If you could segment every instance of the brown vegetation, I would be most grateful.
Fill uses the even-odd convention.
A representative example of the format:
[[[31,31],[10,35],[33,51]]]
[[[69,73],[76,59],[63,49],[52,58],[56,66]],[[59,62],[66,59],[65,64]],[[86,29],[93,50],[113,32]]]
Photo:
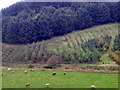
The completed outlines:
[[[116,64],[120,64],[120,55],[118,53],[120,52],[112,52],[112,50],[109,54],[109,56],[112,60],[116,62]]]
[[[62,60],[58,55],[54,55],[50,57],[47,61],[47,66],[49,67],[56,68],[58,65]]]

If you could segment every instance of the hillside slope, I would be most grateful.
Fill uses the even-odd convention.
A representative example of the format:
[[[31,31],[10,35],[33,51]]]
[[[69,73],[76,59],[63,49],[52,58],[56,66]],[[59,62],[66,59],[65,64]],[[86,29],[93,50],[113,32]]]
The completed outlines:
[[[113,50],[114,42],[115,39],[118,34],[118,24],[107,24],[105,25],[93,27],[82,31],[76,31],[65,35],[60,37],[56,37],[52,39],[31,44],[25,45],[16,45],[2,44],[3,49],[2,54],[3,55],[2,58],[3,64],[8,63],[45,63],[50,57],[54,55],[58,56],[64,60],[63,63],[65,62],[74,63],[81,63],[92,62],[92,63],[101,61],[100,60],[100,57],[104,54],[109,52],[109,51]]]

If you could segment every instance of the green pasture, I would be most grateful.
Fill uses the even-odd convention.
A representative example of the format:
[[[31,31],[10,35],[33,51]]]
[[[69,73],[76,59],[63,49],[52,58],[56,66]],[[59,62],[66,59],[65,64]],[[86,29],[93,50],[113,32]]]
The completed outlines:
[[[50,88],[89,88],[92,86],[90,85],[95,85],[97,89],[98,88],[118,88],[118,82],[119,84],[118,78],[118,74],[111,74],[95,73],[89,73],[73,72],[67,72],[67,75],[65,76],[63,75],[63,71],[56,71],[54,72],[58,73],[54,76],[52,76],[52,74],[54,71],[43,71],[38,70],[34,72],[30,71],[29,70],[27,74],[24,73],[24,70],[11,70],[16,72],[13,74],[12,75],[11,71],[6,71],[8,70],[3,69],[3,73],[4,75],[2,77],[2,87],[5,88],[26,88],[26,87],[25,86],[28,83],[32,84],[30,85],[32,86],[28,87],[27,88],[46,88],[45,85],[45,84],[49,83],[51,85]]]

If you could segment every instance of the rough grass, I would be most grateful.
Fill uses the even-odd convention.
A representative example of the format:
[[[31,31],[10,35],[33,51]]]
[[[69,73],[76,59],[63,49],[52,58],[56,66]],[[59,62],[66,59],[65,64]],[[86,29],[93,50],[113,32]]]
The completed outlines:
[[[107,52],[106,54],[102,55],[102,57],[100,59],[101,63],[100,61],[99,64],[114,64],[116,63],[112,61],[109,56]]]
[[[55,76],[53,76],[51,75],[53,71],[40,71],[38,70],[34,72],[28,71],[28,73],[26,74],[24,74],[24,70],[13,70],[17,73],[13,74],[12,75],[11,71],[8,71],[4,69],[3,71],[4,75],[2,79],[2,84],[3,88],[27,88],[24,86],[28,83],[32,84],[30,85],[32,86],[28,88],[47,88],[44,85],[47,83],[51,84],[51,87],[49,88],[90,88],[90,86],[94,84],[97,88],[118,88],[118,75],[116,74],[108,74],[88,73],[72,72],[67,72],[67,74],[68,75],[64,76],[62,71],[57,71],[57,75]]]

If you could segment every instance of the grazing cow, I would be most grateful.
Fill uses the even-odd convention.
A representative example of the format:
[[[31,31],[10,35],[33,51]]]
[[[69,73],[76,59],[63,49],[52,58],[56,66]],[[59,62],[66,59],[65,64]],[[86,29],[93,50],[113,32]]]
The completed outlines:
[[[26,87],[30,87],[30,86],[29,82],[27,85],[26,83]]]
[[[34,72],[36,70],[34,69],[29,70]]]
[[[5,75],[3,74],[2,72],[1,76]]]
[[[45,87],[50,87],[50,84],[45,84]]]
[[[66,72],[62,73],[65,75],[66,75]]]
[[[14,74],[16,72],[12,71],[11,73]]]
[[[95,85],[91,85],[91,88],[96,88]]]
[[[7,71],[10,71],[11,69],[12,68],[8,68]]]
[[[56,75],[56,72],[54,72],[53,71],[52,76]]]

